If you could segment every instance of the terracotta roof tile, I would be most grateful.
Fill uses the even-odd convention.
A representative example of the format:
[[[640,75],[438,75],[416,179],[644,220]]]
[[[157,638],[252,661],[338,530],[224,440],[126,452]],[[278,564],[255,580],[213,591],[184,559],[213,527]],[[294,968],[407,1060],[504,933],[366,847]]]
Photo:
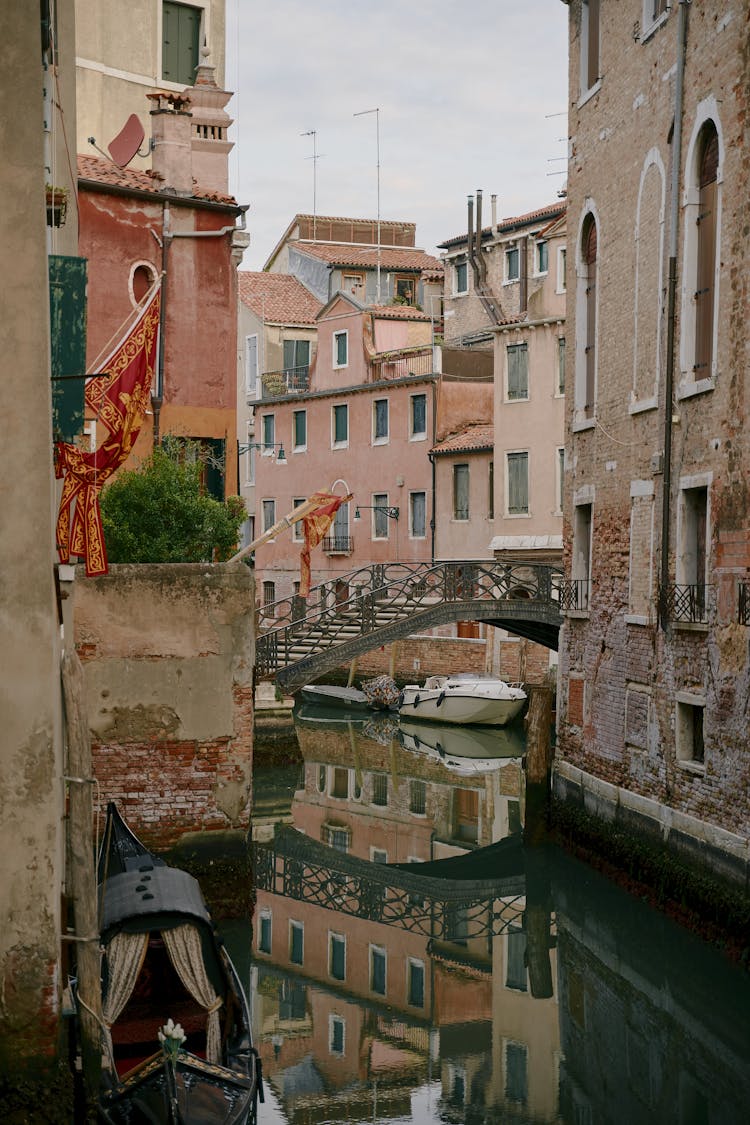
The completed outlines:
[[[372,306],[367,306],[367,311],[372,313],[378,318],[420,321],[428,321],[431,319],[428,314],[412,306],[404,305],[396,305],[380,306],[374,305]]]
[[[288,245],[300,252],[338,266],[367,267],[376,269],[378,257],[377,247],[293,241]],[[442,263],[436,258],[419,249],[380,247],[380,260],[381,268],[396,270],[420,271],[425,269],[442,270]]]
[[[555,219],[566,212],[566,201],[562,200],[519,216],[504,218],[498,222],[497,228],[500,233],[505,233],[541,221]],[[467,241],[467,233],[465,232],[460,235],[447,239],[439,244],[439,248],[450,248],[458,246]],[[482,227],[482,236],[489,238],[493,232],[492,226]]]
[[[443,454],[492,450],[494,446],[494,426],[489,423],[477,423],[466,427],[457,433],[449,436],[434,446],[431,451],[439,455]]]
[[[149,171],[132,169],[122,169],[109,161],[99,157],[79,154],[77,158],[79,179],[87,180],[122,188],[148,192],[161,195],[162,190],[161,181]],[[234,196],[202,188],[195,184],[193,192],[193,198],[208,201],[236,205]]]
[[[262,272],[238,271],[238,282],[240,299],[260,317],[267,322],[286,324],[308,324],[313,325],[322,305],[296,278],[290,275]]]

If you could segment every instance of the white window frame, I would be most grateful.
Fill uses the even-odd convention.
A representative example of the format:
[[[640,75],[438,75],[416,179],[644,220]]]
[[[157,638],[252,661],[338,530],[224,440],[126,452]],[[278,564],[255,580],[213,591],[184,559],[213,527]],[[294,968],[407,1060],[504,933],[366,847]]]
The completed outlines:
[[[330,1054],[340,1057],[344,1057],[346,1053],[346,1022],[344,1018],[334,1013],[329,1013],[329,1037],[328,1042]],[[341,1039],[342,1045],[340,1050],[334,1048],[333,1043],[333,1032],[334,1024],[340,1025],[342,1030]]]
[[[331,449],[343,449],[349,447],[350,422],[349,413],[349,403],[338,403],[331,406]],[[343,408],[346,412],[346,439],[337,441],[335,437],[336,427],[336,411]]]
[[[257,397],[257,393],[259,377],[260,357],[260,341],[257,333],[253,333],[245,336],[245,387],[246,397],[254,399]],[[251,374],[250,365],[250,342],[255,339],[255,371]]]
[[[602,21],[601,4],[599,10],[598,27],[599,43],[597,55],[599,75],[589,82],[588,67],[589,39],[590,30],[589,9],[589,0],[582,0],[579,63],[579,80],[580,95],[578,105],[582,106],[600,89],[602,80],[601,74],[602,64],[601,54],[602,48]],[[584,83],[584,75],[587,81]]]
[[[368,967],[369,971],[368,990],[372,995],[376,996],[387,997],[388,993],[388,956],[387,947],[371,942],[368,948]],[[373,988],[373,973],[374,955],[377,954],[382,955],[384,963],[384,989],[381,993]]]
[[[657,408],[661,375],[661,339],[662,333],[661,296],[664,286],[664,231],[666,212],[666,177],[664,165],[658,148],[654,147],[647,154],[641,171],[636,214],[635,237],[635,248],[634,311],[633,381],[629,407],[630,414]],[[651,295],[657,306],[655,354],[652,358],[654,365],[653,393],[638,400],[638,369],[642,353],[638,347],[639,281],[641,261],[640,219],[646,179],[649,172],[653,167],[657,169],[661,183],[661,196],[659,206],[658,264],[656,283]]]
[[[254,439],[254,421],[248,421],[246,425],[246,442],[247,448],[243,456],[245,469],[244,480],[245,487],[252,487],[255,483],[255,459],[256,449]]]
[[[469,290],[469,269],[467,260],[459,260],[453,263],[453,297],[459,297],[467,295]],[[458,272],[460,267],[463,267],[465,278],[465,288],[459,288],[459,283]]]
[[[276,522],[276,498],[266,498],[261,499],[262,529],[262,533],[264,533],[270,529]],[[272,509],[273,517],[268,525],[266,522],[266,504],[272,505]]]
[[[520,260],[521,250],[520,244],[517,242],[513,245],[509,245],[504,248],[503,263],[503,285],[517,284],[520,282],[521,270],[521,264]],[[517,259],[517,272],[515,277],[511,277],[509,269],[510,257],[515,252]]]
[[[654,4],[654,0],[643,0],[640,42],[645,43],[653,34],[668,18],[672,5],[673,0],[667,3],[663,12],[654,17],[653,12]]]
[[[384,864],[388,862],[388,853],[386,849],[379,848],[374,845],[370,845],[370,862],[379,863]],[[384,858],[379,859],[375,857],[379,855]],[[381,808],[385,806],[377,806]]]
[[[349,363],[349,356],[348,333],[347,328],[333,333],[332,340],[332,365],[334,369],[342,369],[348,367]],[[346,359],[344,363],[339,363],[337,358],[338,354],[338,341],[342,336],[345,340]]]
[[[378,493],[371,496],[372,507],[371,516],[371,541],[387,541],[390,537],[390,517],[382,510],[390,507],[388,493]],[[378,534],[378,525],[380,521],[381,530],[384,529],[384,534]]]
[[[336,931],[328,930],[328,974],[331,979],[341,983],[346,981],[347,969],[347,942],[346,935]],[[343,945],[344,968],[342,977],[334,976],[332,969],[333,961],[333,950],[334,942],[341,942]]]
[[[531,465],[530,452],[527,447],[526,449],[513,449],[505,450],[504,455],[505,459],[504,504],[505,518],[512,519],[529,519],[531,516],[531,490],[530,486],[531,480]],[[511,512],[509,505],[509,457],[520,455],[526,455],[527,477],[527,510],[524,512]]]
[[[559,245],[557,249],[556,282],[556,293],[561,294],[567,292],[567,245]]]
[[[711,569],[711,541],[712,527],[711,490],[713,475],[712,471],[706,473],[684,476],[679,479],[679,488],[675,553],[675,581],[678,585],[699,584],[708,585]],[[692,576],[686,560],[691,546],[688,542],[689,531],[686,493],[698,489],[706,489],[706,523],[705,546],[706,556],[703,576]]]
[[[304,542],[304,521],[301,519],[292,524],[292,541],[297,542]],[[292,510],[306,501],[307,497],[294,497],[292,501]]]
[[[587,585],[584,594],[584,606],[580,609],[566,611],[570,617],[588,617],[591,598],[592,578],[593,544],[595,516],[595,488],[590,485],[584,485],[574,492],[573,502],[571,573],[571,581],[585,581]],[[589,508],[589,519],[588,538],[585,544],[580,540],[581,517],[578,510]]]
[[[426,989],[427,979],[425,962],[421,959],[410,956],[406,958],[406,1002],[407,1006],[416,1010],[424,1010],[426,1002]],[[411,974],[412,968],[422,969],[422,985],[423,1001],[421,1005],[414,1004],[411,1000]]]
[[[265,956],[271,956],[273,948],[273,923],[272,910],[265,908],[260,911],[259,917],[260,923],[258,930],[258,935],[257,952]],[[262,923],[267,920],[269,924],[269,949],[264,949],[261,944]]]
[[[304,922],[296,919],[289,919],[289,942],[288,947],[290,964],[300,965],[304,965],[305,951],[305,943]],[[292,957],[293,941],[292,934],[296,929],[301,933],[302,945],[302,955],[300,961],[292,961]]]
[[[648,625],[650,616],[632,612],[633,600],[632,579],[636,569],[643,567],[643,558],[640,544],[634,544],[633,531],[633,524],[635,516],[635,500],[650,500],[650,529],[648,559],[648,589],[653,590],[654,568],[655,515],[654,497],[655,493],[653,480],[632,480],[630,487],[631,509],[630,522],[628,586],[628,611],[624,616],[626,623]]]
[[[273,457],[275,454],[275,439],[276,435],[275,422],[275,413],[269,412],[261,415],[261,452],[263,457]],[[268,431],[270,428],[270,442],[268,439]]]
[[[505,403],[510,404],[521,402],[528,402],[530,398],[530,358],[528,340],[516,339],[511,343],[507,344],[505,350]],[[510,354],[512,349],[515,354],[516,351],[526,355],[526,380],[525,395],[510,396],[509,382]]]
[[[565,394],[565,385],[567,381],[567,337],[563,334],[555,337],[556,343],[555,384],[554,397],[560,399],[564,398]],[[560,366],[561,356],[563,360],[563,390],[560,389]],[[562,341],[562,349],[560,345]]]
[[[292,411],[292,452],[295,453],[305,452],[307,449],[307,436],[308,432],[307,417],[307,410],[304,408]],[[295,420],[297,415],[304,415],[305,419],[305,440],[304,444],[296,445],[296,422]]]
[[[414,490],[409,492],[409,538],[419,540],[423,540],[427,538],[427,530],[428,526],[426,502],[426,490]],[[422,534],[416,534],[414,530],[413,521],[413,498],[421,495],[424,499],[424,530]]]
[[[388,445],[390,441],[390,402],[388,398],[379,398],[373,400],[372,413],[372,446]],[[386,432],[384,436],[376,436],[377,410],[378,403],[385,403],[385,412]]]
[[[675,695],[675,752],[676,764],[680,768],[696,774],[705,774],[706,769],[705,754],[706,739],[705,734],[706,698],[702,691],[678,691]],[[688,724],[687,711],[688,707],[692,710],[699,708],[703,710],[703,729],[704,757],[702,761],[694,756],[694,745],[692,735],[692,724]]]
[[[427,394],[423,392],[418,392],[410,395],[409,418],[409,441],[425,441],[427,437]],[[424,430],[418,431],[414,429],[414,403],[417,398],[422,398],[424,401]]]
[[[534,277],[545,277],[549,274],[550,252],[550,241],[546,238],[535,239],[534,250]],[[540,251],[543,246],[546,246],[547,258],[547,266],[543,270],[539,268]]]
[[[598,378],[600,351],[599,346],[601,289],[601,265],[602,229],[598,210],[592,199],[587,198],[580,215],[576,242],[576,305],[574,363],[574,409],[571,430],[578,432],[595,427],[598,398]],[[593,407],[591,416],[586,414],[586,346],[588,322],[587,301],[587,265],[583,258],[583,243],[582,236],[585,223],[590,215],[597,226],[597,273],[595,319],[595,358]],[[567,359],[569,372],[569,356]]]
[[[557,447],[555,457],[555,497],[556,505],[554,514],[558,516],[562,516],[564,507],[564,485],[565,463],[565,446]]]

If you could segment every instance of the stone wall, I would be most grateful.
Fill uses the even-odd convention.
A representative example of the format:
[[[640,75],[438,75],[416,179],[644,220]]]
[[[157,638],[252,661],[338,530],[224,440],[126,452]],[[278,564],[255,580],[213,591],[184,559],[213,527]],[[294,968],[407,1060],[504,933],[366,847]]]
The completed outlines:
[[[113,566],[107,578],[75,582],[75,640],[85,670],[94,767],[102,807],[114,799],[133,828],[151,847],[167,848],[187,832],[248,828],[252,773],[254,630],[254,582],[250,569],[242,564]]]
[[[415,635],[396,642],[395,677],[398,682],[419,682],[429,675],[469,672],[483,674],[488,671],[487,641],[483,638],[458,638],[439,636]],[[510,638],[497,641],[498,651],[495,658],[498,663],[497,674],[507,680],[534,683],[544,682],[548,676],[550,653],[545,647],[523,639]],[[362,678],[391,672],[391,644],[372,650],[357,659],[357,677]]]

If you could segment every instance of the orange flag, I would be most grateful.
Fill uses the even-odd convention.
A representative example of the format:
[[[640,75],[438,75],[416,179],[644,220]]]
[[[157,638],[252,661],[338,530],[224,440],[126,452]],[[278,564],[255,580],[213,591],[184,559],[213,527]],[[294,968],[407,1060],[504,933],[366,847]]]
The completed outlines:
[[[72,444],[59,442],[56,447],[56,477],[65,477],[58,515],[56,534],[60,562],[68,563],[71,555],[83,557],[88,577],[107,574],[108,568],[99,503],[99,493],[104,483],[128,457],[140,431],[149,402],[156,361],[160,314],[160,283],[144,306],[136,322],[101,365],[106,374],[88,380],[85,392],[86,403],[109,433],[95,452],[87,454]]]
[[[311,576],[310,565],[310,551],[320,543],[331,525],[340,506],[352,499],[352,493],[342,497],[332,493],[322,491],[314,494],[310,498],[310,502],[316,502],[317,506],[303,519],[304,537],[304,545],[301,555],[300,580],[300,596],[305,597],[309,594]]]

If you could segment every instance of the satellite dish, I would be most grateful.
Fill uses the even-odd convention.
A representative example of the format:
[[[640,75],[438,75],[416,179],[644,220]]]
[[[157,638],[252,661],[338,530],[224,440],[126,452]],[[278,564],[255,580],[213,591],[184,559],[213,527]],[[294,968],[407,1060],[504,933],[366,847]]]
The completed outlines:
[[[107,147],[113,161],[119,168],[125,168],[137,153],[145,136],[144,129],[137,115],[132,113],[122,129]]]

